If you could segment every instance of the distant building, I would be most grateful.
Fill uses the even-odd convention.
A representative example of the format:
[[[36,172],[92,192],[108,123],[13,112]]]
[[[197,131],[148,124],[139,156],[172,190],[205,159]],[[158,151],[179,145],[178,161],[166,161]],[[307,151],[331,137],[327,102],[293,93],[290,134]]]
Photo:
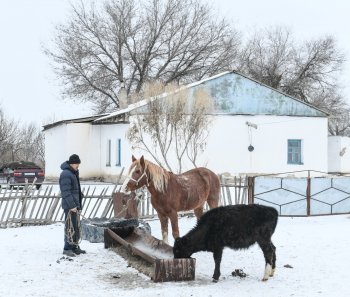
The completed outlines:
[[[350,138],[343,136],[328,136],[328,156],[329,154],[328,163],[328,171],[331,173],[350,173]]]
[[[199,159],[198,165],[207,167],[218,173],[228,172],[232,174],[249,174],[274,173],[307,170],[328,171],[328,114],[323,111],[308,104],[236,72],[226,72],[207,79],[187,85],[190,100],[193,93],[198,87],[204,87],[214,99],[215,110],[211,116],[213,120],[211,125],[206,149]],[[45,145],[46,177],[57,178],[60,172],[59,166],[70,154],[75,153],[79,154],[82,160],[81,169],[81,178],[101,178],[105,180],[115,180],[125,166],[124,175],[130,166],[132,153],[137,157],[144,153],[133,150],[125,135],[133,116],[133,112],[147,104],[147,99],[110,114],[62,121],[44,126],[45,138]],[[145,155],[146,158],[152,160],[149,156]]]

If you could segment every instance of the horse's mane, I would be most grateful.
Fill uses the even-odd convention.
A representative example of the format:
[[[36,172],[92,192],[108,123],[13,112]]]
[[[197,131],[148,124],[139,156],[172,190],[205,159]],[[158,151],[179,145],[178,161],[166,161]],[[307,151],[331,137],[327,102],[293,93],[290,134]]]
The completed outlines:
[[[150,180],[152,180],[156,190],[160,192],[164,193],[167,187],[170,174],[164,169],[153,163],[147,160],[145,160],[145,168],[149,170],[148,171],[150,175]]]

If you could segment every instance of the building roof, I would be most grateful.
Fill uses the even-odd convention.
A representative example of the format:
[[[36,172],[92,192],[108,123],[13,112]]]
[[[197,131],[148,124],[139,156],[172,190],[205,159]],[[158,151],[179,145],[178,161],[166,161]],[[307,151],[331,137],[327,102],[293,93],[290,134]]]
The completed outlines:
[[[97,115],[85,117],[70,119],[62,120],[52,123],[43,126],[44,131],[60,125],[62,124],[75,123],[87,123],[92,122],[96,119],[100,118],[108,114],[99,114],[101,115]]]
[[[326,112],[320,109],[271,87],[235,71],[232,71],[214,79],[205,81],[200,85],[204,85],[209,91],[212,98],[214,98],[215,108],[215,113],[219,114],[250,115],[267,115],[290,116],[300,116],[325,117],[329,116]],[[192,88],[193,92],[198,86]]]
[[[226,71],[211,77],[180,87],[176,92],[185,89],[189,89],[189,99],[193,98],[193,94],[198,88],[203,87],[207,89],[214,101],[214,110],[213,114],[242,115],[266,115],[316,117],[326,117],[330,115],[322,110],[260,82],[235,71]],[[143,108],[151,101],[167,97],[169,94],[165,93],[155,97],[144,99],[129,105],[127,108],[121,109],[111,113],[80,118],[59,121],[54,123],[43,126],[45,130],[67,123],[102,123]]]
[[[298,99],[244,75],[235,71],[227,71],[206,79],[183,86],[178,90],[189,89],[190,101],[195,91],[200,87],[206,88],[214,100],[214,114],[245,115],[270,115],[287,116],[320,117],[327,117],[329,114],[322,110]],[[129,113],[142,108],[147,105],[150,100],[165,98],[169,94],[163,94],[155,98],[143,99],[136,103],[130,105],[126,108],[111,113],[100,118],[95,119],[94,122],[98,122],[113,118],[125,113]]]

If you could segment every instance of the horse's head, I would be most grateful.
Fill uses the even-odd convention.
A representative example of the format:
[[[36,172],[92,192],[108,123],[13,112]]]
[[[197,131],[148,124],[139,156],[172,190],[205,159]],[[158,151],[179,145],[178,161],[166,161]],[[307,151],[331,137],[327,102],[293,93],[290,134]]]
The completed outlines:
[[[134,191],[146,185],[148,185],[148,176],[146,170],[145,161],[143,155],[138,161],[133,155],[132,158],[132,163],[129,169],[129,173],[122,186],[122,192],[127,193],[131,191]]]

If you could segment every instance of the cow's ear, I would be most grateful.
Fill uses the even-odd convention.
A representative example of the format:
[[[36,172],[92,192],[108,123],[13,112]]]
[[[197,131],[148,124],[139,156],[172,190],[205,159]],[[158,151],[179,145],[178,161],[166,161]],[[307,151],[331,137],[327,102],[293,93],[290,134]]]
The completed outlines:
[[[135,162],[137,160],[134,156],[133,154],[132,156],[132,162]]]
[[[140,159],[140,164],[143,169],[145,169],[145,162],[144,157],[143,155]]]

